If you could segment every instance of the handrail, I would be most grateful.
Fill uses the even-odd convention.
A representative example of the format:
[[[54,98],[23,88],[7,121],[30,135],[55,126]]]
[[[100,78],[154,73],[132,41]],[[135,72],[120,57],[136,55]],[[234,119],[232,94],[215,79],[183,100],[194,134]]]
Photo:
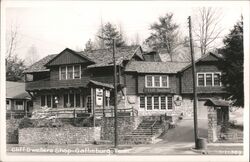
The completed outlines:
[[[151,133],[153,136],[153,128],[157,121],[156,119],[153,124],[152,124],[150,128],[151,128]]]

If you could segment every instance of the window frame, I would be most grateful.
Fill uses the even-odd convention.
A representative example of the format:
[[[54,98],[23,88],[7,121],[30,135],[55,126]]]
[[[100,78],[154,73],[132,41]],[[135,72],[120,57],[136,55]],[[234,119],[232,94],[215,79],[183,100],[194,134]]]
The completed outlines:
[[[173,100],[173,96],[161,95],[142,95],[140,96],[139,97],[139,107],[140,109],[138,110],[145,111],[173,111],[174,109]],[[168,97],[172,97],[172,109],[168,109]],[[148,98],[151,98],[151,101],[152,109],[148,109]],[[143,109],[141,106],[141,97],[145,98],[144,99],[144,103],[145,107]],[[158,103],[158,107],[159,108],[155,109],[155,100],[157,96]],[[162,96],[165,100],[164,102],[165,104],[165,109],[162,109]]]
[[[217,85],[214,85],[214,76],[215,74],[219,74],[219,77],[221,77],[221,72],[197,72],[196,78],[197,77],[196,79],[197,83],[196,82],[198,88],[199,87],[221,87],[222,85],[221,81],[219,79],[219,83],[221,84]],[[212,85],[207,85],[206,82],[206,75],[208,74],[212,74]],[[197,76],[202,75],[203,75],[204,81],[204,86],[199,85],[199,77]]]
[[[81,74],[82,76],[81,69],[82,71],[81,66],[81,64],[76,64],[78,65],[70,65],[60,66],[59,69],[59,80],[68,80],[77,79],[81,79]],[[75,66],[79,66],[79,78],[75,78]],[[69,79],[68,76],[68,67],[69,67],[72,66],[72,71],[73,75],[72,73],[72,78]],[[64,76],[66,76],[65,79],[62,79],[62,67],[65,67],[66,69],[65,73],[67,74]]]
[[[145,75],[145,87],[148,88],[169,88],[169,75]],[[155,78],[156,76],[159,77],[159,86],[155,86]],[[163,76],[167,76],[166,77],[167,86],[163,86],[163,78],[162,80]],[[152,82],[152,86],[148,86],[148,77],[151,77]]]
[[[25,110],[24,103],[24,101],[22,100],[15,100],[15,107],[14,105],[15,109],[16,110],[21,111]],[[23,107],[21,108],[23,109],[18,109],[17,102],[22,102],[22,105],[18,105]]]

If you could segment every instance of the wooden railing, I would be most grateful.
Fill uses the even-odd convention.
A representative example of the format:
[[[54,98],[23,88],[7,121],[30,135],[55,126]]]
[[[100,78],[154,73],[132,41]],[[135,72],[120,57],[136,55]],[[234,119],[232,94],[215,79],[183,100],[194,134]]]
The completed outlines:
[[[117,109],[118,116],[138,116],[138,111],[136,109],[132,108],[126,108],[124,109]],[[112,109],[96,109],[95,111],[95,115],[98,116],[107,116],[107,115],[111,117],[114,117],[114,109],[110,108]]]
[[[89,81],[89,77],[84,77],[80,79],[64,80],[41,80],[37,81],[27,82],[26,81],[25,88],[27,91],[36,90],[44,89],[61,88],[78,87],[86,87]]]
[[[30,117],[31,117],[31,113],[27,112],[6,112],[6,119],[18,118],[17,119],[19,118]]]
[[[153,136],[154,132],[154,127],[157,121],[156,119],[153,124],[152,124],[150,128],[151,129],[151,133]]]

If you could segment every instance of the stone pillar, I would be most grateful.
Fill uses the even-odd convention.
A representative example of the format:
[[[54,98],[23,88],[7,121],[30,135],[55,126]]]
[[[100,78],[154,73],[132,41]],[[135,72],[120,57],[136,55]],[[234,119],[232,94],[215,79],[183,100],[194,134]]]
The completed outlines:
[[[208,106],[208,142],[213,142],[217,141],[217,112],[215,107],[212,107]]]

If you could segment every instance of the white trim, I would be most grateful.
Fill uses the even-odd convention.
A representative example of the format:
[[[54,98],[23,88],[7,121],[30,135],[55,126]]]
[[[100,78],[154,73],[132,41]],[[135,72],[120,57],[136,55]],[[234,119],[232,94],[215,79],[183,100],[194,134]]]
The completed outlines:
[[[148,88],[169,88],[169,75],[149,75],[145,75],[145,87]],[[162,82],[163,83],[162,77],[165,76],[167,77],[167,86],[163,86]],[[158,76],[159,76],[159,82],[160,86],[155,86],[155,77]],[[151,76],[152,82],[152,86],[148,86],[148,82],[147,77],[150,77]]]
[[[220,85],[218,86],[217,85],[215,86],[214,83],[214,74],[219,74],[220,78],[221,76],[221,72],[197,72],[197,77],[196,75],[197,79],[197,87],[217,87],[221,87],[222,85],[220,80]],[[211,86],[207,86],[206,81],[206,75],[208,74],[212,74],[212,85]],[[204,86],[200,86],[199,83],[199,77],[198,76],[199,74],[203,75],[204,79]]]

